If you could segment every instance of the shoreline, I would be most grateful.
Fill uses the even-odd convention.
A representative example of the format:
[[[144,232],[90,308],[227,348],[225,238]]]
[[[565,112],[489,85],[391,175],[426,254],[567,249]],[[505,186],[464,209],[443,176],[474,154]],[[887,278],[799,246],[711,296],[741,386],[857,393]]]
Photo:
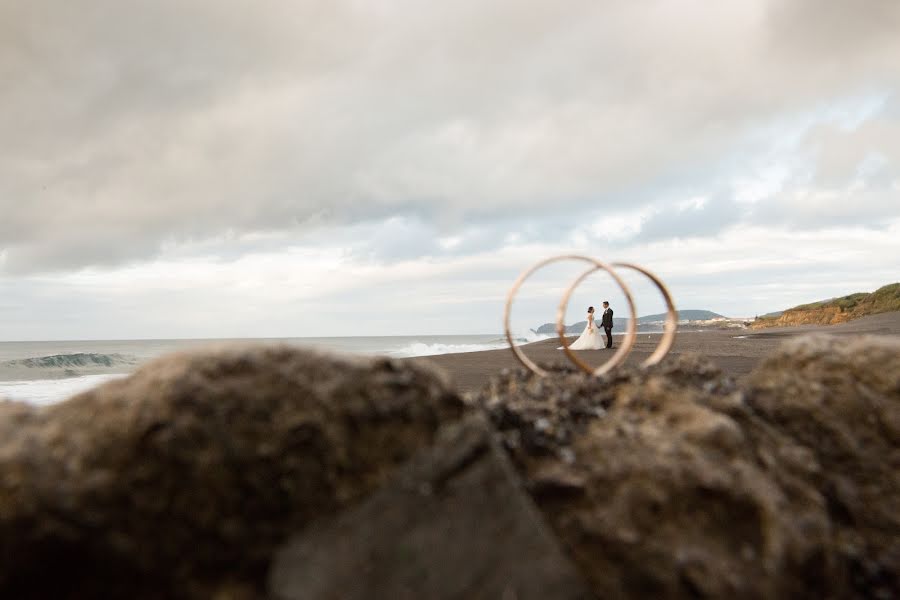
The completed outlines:
[[[875,315],[836,325],[809,325],[758,329],[693,329],[679,330],[671,355],[694,353],[707,357],[727,375],[738,378],[749,374],[758,363],[783,341],[794,336],[812,333],[825,333],[833,335],[854,335],[867,334],[900,336],[900,311]],[[369,356],[388,356],[397,360],[431,364],[445,371],[459,392],[465,394],[477,391],[502,370],[519,368],[520,364],[507,347],[407,357],[398,357],[383,353],[374,353]],[[154,357],[143,357],[112,365],[81,365],[72,368],[14,365],[0,365],[0,389],[24,388],[38,384],[57,385],[62,389],[80,389],[85,385],[78,382],[129,375]],[[559,348],[559,339],[554,337],[519,345],[537,363],[549,365],[570,365],[564,354]],[[638,332],[634,348],[624,364],[630,365],[639,364],[655,350],[661,332]],[[590,364],[600,365],[612,354],[607,350],[579,351],[579,355]],[[614,339],[621,339],[622,333],[614,333]],[[578,336],[570,336],[568,340],[573,341]]]
[[[146,356],[109,357],[116,362],[112,364],[91,363],[52,365],[32,365],[22,364],[31,361],[69,356],[88,355],[83,352],[75,352],[45,356],[26,357],[12,360],[0,361],[0,386],[28,385],[37,382],[53,382],[76,381],[80,379],[115,375],[124,376],[136,371],[148,362],[168,353],[182,351],[178,348],[174,348],[158,354]],[[472,350],[456,350],[448,352],[430,352],[418,355],[406,355],[380,351],[348,353],[371,357],[388,357],[399,360],[411,360],[461,354],[478,354],[500,350],[507,350],[503,334],[479,334],[483,337],[489,337],[496,341],[503,340],[503,344]],[[296,342],[290,345],[316,348],[326,352],[347,353],[347,350],[334,349],[323,346],[308,346],[297,344],[295,338],[272,338],[272,342],[279,342],[289,339]],[[245,340],[238,339],[230,340],[229,344],[266,344],[262,338],[249,338]],[[519,346],[529,346],[534,344],[558,342],[558,338],[553,337],[524,343]],[[662,332],[640,332],[638,336],[660,336]],[[194,342],[194,346],[219,347],[224,344],[207,345],[198,340]],[[421,336],[422,339],[441,337],[439,336]],[[614,338],[621,337],[623,333],[613,333]],[[684,333],[697,333],[696,329]],[[91,340],[92,345],[99,342]]]
[[[750,374],[758,363],[786,340],[800,335],[819,333],[842,336],[873,335],[900,336],[900,311],[874,315],[835,325],[808,325],[754,330],[750,329],[692,330],[679,331],[669,356],[694,352],[709,359],[727,375],[737,379]],[[508,348],[496,350],[442,355],[404,359],[432,364],[446,372],[459,392],[464,394],[477,392],[496,374],[504,369],[514,369],[522,367]],[[530,358],[540,364],[555,365],[570,365],[563,352],[558,350],[559,340],[555,338],[522,345]],[[634,347],[624,364],[635,365],[646,359],[657,346],[651,334],[639,333]],[[579,356],[591,364],[600,365],[612,354],[607,350],[579,351]],[[691,337],[691,332],[703,335]]]

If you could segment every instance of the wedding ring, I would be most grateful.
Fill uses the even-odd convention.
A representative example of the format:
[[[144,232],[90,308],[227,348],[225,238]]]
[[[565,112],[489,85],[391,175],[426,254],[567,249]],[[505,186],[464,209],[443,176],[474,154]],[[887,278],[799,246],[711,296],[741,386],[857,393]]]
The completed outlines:
[[[562,344],[562,349],[571,362],[587,373],[596,376],[601,376],[617,366],[625,360],[631,351],[636,339],[636,324],[637,320],[635,304],[630,289],[611,266],[603,262],[594,260],[596,266],[581,274],[567,289],[562,297],[558,308],[556,321],[557,333]],[[596,368],[579,359],[569,347],[565,329],[565,318],[567,309],[571,296],[576,288],[589,276],[599,270],[604,270],[612,277],[623,292],[626,298],[630,313],[624,339],[620,342],[616,351],[610,359]]]
[[[510,324],[513,300],[524,282],[538,270],[552,263],[568,260],[574,260],[590,263],[591,268],[579,276],[565,291],[558,306],[556,318],[556,330],[566,357],[581,370],[594,376],[600,376],[608,372],[623,362],[631,352],[636,341],[637,315],[634,300],[629,288],[614,269],[623,268],[637,271],[649,279],[661,293],[666,304],[666,316],[663,329],[663,334],[653,353],[642,362],[642,367],[648,367],[659,363],[673,347],[677,330],[678,315],[671,293],[663,281],[650,271],[634,263],[620,262],[608,264],[588,256],[574,255],[558,255],[539,261],[520,274],[507,294],[504,310],[504,328],[506,339],[516,359],[530,371],[540,376],[545,376],[549,373],[525,355],[514,342]],[[570,348],[566,337],[565,324],[566,313],[570,299],[576,288],[589,276],[599,270],[603,270],[608,273],[624,293],[629,309],[630,314],[624,337],[620,342],[617,350],[609,360],[597,367],[593,367],[578,358]]]
[[[678,315],[670,292],[662,280],[648,270],[634,263],[614,262],[612,267],[632,269],[639,272],[649,279],[660,291],[666,304],[667,310],[663,330],[663,334],[654,352],[642,363],[643,368],[658,364],[668,353],[674,344],[677,329]]]
[[[590,272],[600,269],[605,270],[610,273],[620,286],[628,300],[631,311],[631,322],[636,320],[633,300],[630,291],[610,266],[595,259],[584,255],[558,255],[540,261],[523,271],[513,284],[508,293],[504,309],[504,332],[509,346],[517,360],[530,371],[540,376],[545,376],[549,373],[525,355],[517,346],[514,341],[510,324],[512,303],[523,283],[533,274],[540,269],[550,264],[567,260],[574,260],[590,263],[594,268]],[[616,360],[613,366],[621,362],[627,353],[622,353],[620,349],[610,360]],[[567,357],[571,360],[572,355],[565,342],[563,342]],[[557,331],[559,334],[559,325],[557,321]],[[584,369],[583,363],[578,366]],[[588,372],[594,371],[588,367]]]

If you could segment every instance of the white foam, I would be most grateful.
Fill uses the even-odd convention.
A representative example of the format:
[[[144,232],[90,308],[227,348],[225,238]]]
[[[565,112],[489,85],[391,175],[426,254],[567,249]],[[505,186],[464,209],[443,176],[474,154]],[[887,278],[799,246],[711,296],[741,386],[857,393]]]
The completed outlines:
[[[13,381],[0,382],[0,398],[21,401],[39,405],[53,404],[106,382],[124,376],[117,374],[100,374],[71,378],[52,380]]]
[[[489,342],[465,344],[439,343],[429,343],[415,342],[396,350],[389,351],[390,355],[400,358],[427,356],[458,353],[486,351],[507,348],[508,344],[505,338],[498,338]],[[526,344],[551,338],[551,336],[529,332],[523,336],[515,337],[514,342],[518,345]]]
[[[506,341],[494,343],[481,344],[450,344],[436,343],[432,344],[422,343],[413,343],[398,350],[394,350],[390,354],[397,357],[407,357],[428,356],[455,353],[485,351],[498,349],[507,347]]]

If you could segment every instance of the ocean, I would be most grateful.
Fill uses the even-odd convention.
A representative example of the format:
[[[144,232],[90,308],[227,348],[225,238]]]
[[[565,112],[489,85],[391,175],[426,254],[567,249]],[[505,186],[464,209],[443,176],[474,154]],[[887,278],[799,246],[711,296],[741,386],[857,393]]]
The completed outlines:
[[[279,343],[361,355],[385,355],[397,358],[489,350],[507,347],[505,338],[498,334],[482,335],[335,337],[266,339],[164,340],[147,340],[0,342],[0,397],[37,404],[52,404],[114,378],[124,376],[152,358],[174,351],[236,343]],[[520,344],[548,337],[531,335],[517,339]]]

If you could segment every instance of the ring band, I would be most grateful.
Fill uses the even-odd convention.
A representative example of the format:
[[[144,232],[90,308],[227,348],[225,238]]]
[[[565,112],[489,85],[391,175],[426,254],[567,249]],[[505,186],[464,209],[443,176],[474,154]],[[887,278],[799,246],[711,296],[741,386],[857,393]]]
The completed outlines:
[[[632,350],[636,337],[636,310],[634,300],[629,288],[621,278],[609,264],[594,260],[596,266],[583,273],[567,288],[562,297],[558,308],[556,321],[557,333],[562,344],[562,348],[569,360],[583,371],[594,376],[601,376],[617,366],[625,360]],[[569,347],[565,334],[565,315],[571,296],[576,288],[589,276],[599,270],[604,270],[614,279],[624,293],[629,306],[630,316],[626,330],[625,337],[612,357],[606,362],[595,368],[578,358]]]
[[[574,260],[590,263],[592,267],[577,277],[564,293],[557,309],[556,330],[566,357],[581,370],[594,376],[600,376],[608,372],[623,362],[633,349],[636,338],[637,320],[634,299],[629,288],[614,268],[625,268],[637,271],[652,281],[663,296],[667,309],[662,338],[653,353],[642,362],[642,367],[648,367],[659,363],[673,347],[676,335],[678,315],[671,293],[663,281],[650,271],[634,263],[620,262],[608,264],[588,256],[571,254],[573,255],[557,255],[539,261],[521,273],[508,292],[504,309],[504,331],[507,342],[517,360],[530,371],[542,377],[548,375],[547,371],[539,366],[520,350],[514,342],[510,326],[512,305],[515,297],[525,281],[538,270],[550,264],[567,260]],[[625,295],[629,307],[630,315],[624,339],[620,343],[616,353],[606,362],[597,367],[592,367],[577,357],[570,348],[565,335],[565,318],[569,301],[576,288],[590,275],[599,270],[607,272],[616,282]]]
[[[660,291],[666,304],[667,310],[663,330],[663,334],[654,352],[642,363],[643,368],[658,364],[668,353],[674,345],[678,320],[678,314],[670,292],[665,283],[653,273],[637,264],[631,263],[618,262],[613,264],[614,267],[628,268],[639,272],[649,279]]]

